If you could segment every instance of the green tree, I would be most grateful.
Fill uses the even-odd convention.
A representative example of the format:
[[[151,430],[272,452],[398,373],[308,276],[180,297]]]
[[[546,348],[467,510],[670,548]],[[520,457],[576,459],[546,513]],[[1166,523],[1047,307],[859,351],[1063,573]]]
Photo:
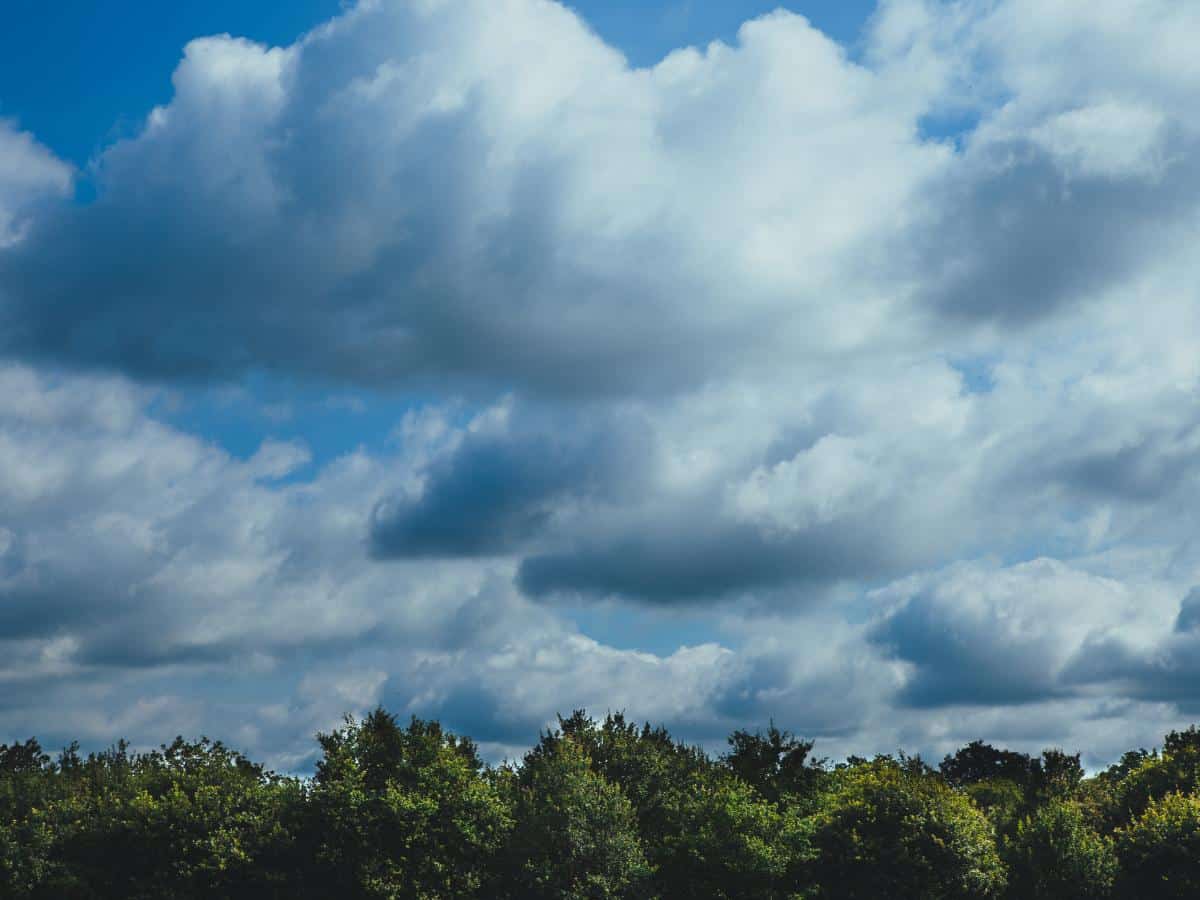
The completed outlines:
[[[811,858],[811,823],[792,809],[783,809],[759,795],[754,788],[724,770],[716,769],[707,773],[694,775],[688,784],[670,798],[669,830],[658,838],[661,845],[656,883],[662,896],[717,900],[785,898],[795,896],[803,884]]]
[[[360,723],[349,718],[343,728],[318,737],[324,752],[317,766],[307,837],[315,863],[307,887],[314,896],[432,900],[436,898],[465,898],[480,895],[511,826],[510,811],[493,779],[486,777],[474,743],[443,731],[440,724],[414,719],[402,730],[391,715],[379,708]]]
[[[39,802],[11,821],[19,836],[18,859],[24,867],[18,878],[8,882],[9,896],[46,898],[257,897],[292,896],[290,866],[276,864],[292,844],[287,828],[299,806],[301,788],[294,780],[276,778],[218,742],[179,740],[148,754],[130,754],[124,745],[82,760],[73,746],[64,751],[57,764],[42,766],[47,785]]]
[[[652,873],[649,890],[658,897],[773,897],[796,882],[796,869],[809,850],[795,794],[801,784],[808,794],[814,789],[807,783],[823,774],[807,757],[808,746],[775,729],[773,737],[739,732],[731,741],[734,747],[752,747],[761,739],[764,752],[756,753],[761,777],[790,785],[789,791],[775,795],[786,802],[768,800],[736,774],[726,760],[716,763],[699,749],[673,739],[664,727],[634,726],[618,714],[611,714],[600,724],[578,710],[570,718],[560,720],[559,731],[584,747],[592,768],[613,784],[618,784],[633,803],[643,847]]]
[[[1114,816],[1119,823],[1125,824],[1140,816],[1154,800],[1161,799],[1173,793],[1193,794],[1200,790],[1200,732],[1193,726],[1184,732],[1173,731],[1166,736],[1161,754],[1142,755],[1139,761],[1133,760],[1116,787],[1117,807]]]
[[[818,897],[840,900],[872,900],[883,897],[902,897],[914,900],[943,900],[997,897],[1004,888],[1004,874],[990,823],[968,798],[950,788],[940,776],[922,773],[918,767],[883,758],[838,769],[834,774],[833,785],[813,819],[813,840],[816,856],[812,877]]]
[[[1009,896],[1015,900],[1094,900],[1110,896],[1117,870],[1117,863],[1111,840],[1098,834],[1077,804],[1055,798],[1018,823],[1014,834],[1004,845],[1004,857],[1009,869]]]
[[[1121,867],[1117,895],[1132,900],[1166,900],[1170,898],[1194,898],[1200,895],[1200,796],[1171,793],[1150,802],[1144,812],[1128,825],[1116,831],[1116,848]]]
[[[1035,763],[1028,755],[1010,750],[999,749],[978,740],[961,748],[952,755],[947,755],[939,765],[938,770],[950,785],[961,788],[978,782],[1004,780],[1017,784],[1023,789],[1030,783]]]
[[[999,835],[1011,834],[1020,818],[1026,804],[1026,792],[1020,785],[1008,779],[998,778],[973,782],[962,788],[962,792],[984,813]]]
[[[514,797],[515,827],[508,849],[507,892],[513,898],[568,900],[596,900],[637,896],[649,874],[633,807],[620,789],[594,770],[584,748],[571,736],[546,735],[525,757],[521,768],[507,780]]]
[[[728,738],[730,749],[721,761],[740,779],[751,786],[762,796],[773,802],[778,802],[784,797],[810,797],[818,787],[824,774],[824,761],[810,758],[814,743],[799,739],[789,732],[779,730],[772,720],[766,732],[735,731]]]
[[[1079,754],[1068,754],[1057,748],[1044,750],[1040,758],[1034,761],[1029,788],[1029,802],[1031,806],[1036,806],[1054,799],[1065,799],[1074,796],[1084,777],[1084,772]]]

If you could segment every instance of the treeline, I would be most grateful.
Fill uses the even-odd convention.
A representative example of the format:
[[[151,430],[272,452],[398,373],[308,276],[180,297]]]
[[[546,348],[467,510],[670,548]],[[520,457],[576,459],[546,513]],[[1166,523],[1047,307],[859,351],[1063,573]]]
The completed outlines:
[[[765,733],[735,732],[719,759],[674,739],[665,729],[634,725],[615,714],[598,723],[579,711],[544,735],[518,766],[487,767],[471,740],[447,733],[436,723],[414,719],[404,728],[383,709],[319,737],[321,756],[311,780],[278,776],[218,742],[177,740],[152,753],[133,752],[124,744],[84,757],[72,746],[51,759],[35,741],[0,746],[0,898],[421,898],[863,898],[1022,898],[1190,898],[1200,896],[1200,731],[1168,734],[1161,752],[1132,751],[1107,771],[1086,778],[1078,757],[1052,749],[1035,758],[975,742],[932,767],[917,756],[881,756],[833,765],[812,756],[813,745],[771,726]]]

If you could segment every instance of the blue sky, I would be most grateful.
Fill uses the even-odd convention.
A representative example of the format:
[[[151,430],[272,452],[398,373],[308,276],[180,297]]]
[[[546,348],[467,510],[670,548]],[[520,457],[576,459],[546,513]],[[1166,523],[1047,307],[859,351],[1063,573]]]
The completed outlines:
[[[1200,186],[1196,10],[1177,3],[889,0],[881,3],[584,3],[573,9],[541,0],[53,5],[16,1],[0,18],[0,738],[154,742],[176,733],[210,733],[292,771],[311,764],[313,732],[379,703],[475,734],[494,759],[519,752],[558,711],[622,709],[715,747],[731,729],[776,720],[833,755],[905,749],[935,756],[977,737],[1023,749],[1088,749],[1093,766],[1200,714],[1195,597],[1200,578],[1200,442],[1196,243]]]

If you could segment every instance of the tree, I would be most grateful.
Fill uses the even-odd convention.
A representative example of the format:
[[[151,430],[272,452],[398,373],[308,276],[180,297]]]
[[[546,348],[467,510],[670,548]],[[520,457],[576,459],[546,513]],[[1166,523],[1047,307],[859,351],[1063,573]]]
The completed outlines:
[[[525,757],[521,768],[508,781],[514,794],[515,827],[507,851],[507,891],[509,897],[551,900],[599,900],[633,896],[649,874],[633,807],[620,789],[592,770],[588,756],[575,738],[548,734]]]
[[[1013,751],[998,749],[977,739],[959,750],[955,754],[945,756],[938,769],[948,783],[955,787],[963,787],[982,781],[1007,780],[1024,787],[1028,785],[1034,769],[1034,762],[1028,755]]]
[[[759,794],[772,802],[778,802],[785,796],[806,797],[812,794],[824,773],[823,761],[810,759],[813,742],[799,739],[789,732],[779,730],[772,720],[766,733],[737,730],[728,737],[730,749],[721,761],[739,778],[755,789]]]
[[[1015,900],[1096,900],[1110,896],[1117,870],[1117,863],[1111,840],[1098,834],[1077,804],[1055,798],[1018,824],[1012,838],[1004,843],[1004,857],[1009,869],[1009,896]]]
[[[674,792],[668,801],[670,826],[663,835],[647,837],[661,842],[656,883],[662,896],[718,900],[787,898],[795,896],[803,885],[807,866],[811,861],[811,824],[792,809],[783,809],[759,795],[750,785],[720,769],[695,775],[683,790]]]
[[[1033,761],[1030,782],[1030,801],[1032,805],[1038,805],[1053,799],[1064,799],[1073,795],[1083,779],[1084,773],[1079,754],[1067,754],[1059,748],[1044,750],[1040,758]]]
[[[1121,824],[1128,823],[1143,813],[1152,802],[1174,793],[1190,794],[1200,790],[1200,747],[1173,739],[1179,733],[1171,732],[1161,754],[1147,756],[1118,783],[1116,788],[1118,809],[1115,816]]]
[[[970,783],[960,790],[985,814],[998,835],[1008,835],[1015,829],[1026,803],[1025,792],[1021,786],[1011,780],[1003,779],[992,779]]]
[[[785,889],[806,849],[799,817],[793,809],[764,798],[724,763],[716,764],[700,750],[673,739],[665,728],[629,724],[621,714],[611,714],[599,725],[580,710],[567,719],[560,719],[559,732],[584,748],[593,770],[621,788],[633,805],[644,850],[651,872],[649,887],[652,896],[721,898],[746,897],[768,898]],[[776,745],[786,753],[794,749],[790,737],[776,731]],[[782,767],[764,756],[764,765],[774,765],[769,774],[778,775]],[[801,759],[801,753],[792,753],[792,760]]]
[[[147,754],[129,754],[124,747],[80,760],[71,747],[54,770],[56,789],[21,823],[45,861],[25,896],[44,898],[124,898],[281,897],[296,895],[290,867],[276,864],[279,857],[288,857],[293,835],[288,830],[301,801],[301,788],[294,780],[277,778],[219,742],[177,740]]]
[[[474,743],[443,731],[439,724],[413,718],[406,730],[399,727],[394,717],[379,708],[360,723],[349,718],[343,728],[318,737],[325,754],[319,762],[312,797],[308,838],[316,865],[309,886],[315,896],[410,898],[466,898],[480,894],[511,826],[511,814],[495,782],[485,776]]]
[[[915,900],[944,900],[997,897],[1004,887],[1004,873],[990,824],[965,796],[954,791],[939,776],[922,774],[891,759],[883,758],[838,769],[834,775],[834,784],[813,818],[813,842],[816,858],[812,879],[819,897],[835,900],[872,900],[883,897],[903,897]]]
[[[1200,895],[1200,796],[1171,793],[1150,802],[1144,812],[1131,823],[1116,831],[1116,847],[1121,869],[1118,885],[1118,896],[1132,900],[1166,900],[1170,898],[1194,898]]]

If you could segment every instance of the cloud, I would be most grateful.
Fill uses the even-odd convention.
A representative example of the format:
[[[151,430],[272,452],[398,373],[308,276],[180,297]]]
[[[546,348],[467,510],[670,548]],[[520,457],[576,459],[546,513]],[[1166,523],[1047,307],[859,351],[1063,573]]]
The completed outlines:
[[[558,711],[585,704],[663,720],[699,741],[770,716],[829,741],[823,752],[947,748],[973,738],[1122,749],[1196,708],[1192,588],[1200,579],[1197,461],[1197,120],[1196,10],[1177,3],[888,0],[879,7],[857,57],[786,11],[746,23],[733,43],[679,49],[651,68],[634,69],[566,7],[538,0],[360,4],[286,48],[219,35],[190,42],[174,75],[174,98],[88,168],[95,200],[71,200],[72,172],[12,124],[0,124],[0,660],[0,733],[45,723],[66,708],[88,738],[221,728],[290,766],[307,766],[310,731],[380,701],[478,732],[499,755],[525,742]],[[306,449],[301,417],[261,419],[258,450],[237,457],[213,443],[217,430],[158,415],[170,392],[185,406],[198,388],[249,392],[271,380],[360,405],[363,418],[411,406],[387,444],[329,459]]]
[[[860,256],[891,209],[899,215],[924,176],[947,159],[944,148],[914,139],[909,114],[880,76],[847,60],[840,48],[800,18],[782,12],[745,24],[736,45],[680,50],[652,69],[633,70],[564,6],[530,0],[497,3],[364,3],[288,48],[268,48],[225,36],[193,40],[174,76],[175,98],[151,113],[141,133],[106,150],[95,163],[96,201],[44,216],[20,244],[0,257],[6,348],[11,353],[159,378],[236,377],[248,370],[265,369],[372,384],[424,384],[430,378],[564,394],[675,390],[746,366],[748,346],[768,360],[877,328],[878,299],[860,297],[862,315],[833,317],[823,304],[835,272],[839,290],[861,294],[836,261]]]
[[[424,467],[416,491],[383,500],[373,509],[370,526],[371,550],[378,558],[464,557],[511,554],[553,537],[553,532],[570,529],[572,508],[587,502],[627,499],[638,489],[648,450],[632,423],[554,422],[555,431],[539,431],[530,422],[510,422],[509,409],[501,406],[479,415]]]
[[[1200,646],[1197,615],[1200,604],[1200,591],[1193,587],[1179,604],[1173,628],[1158,634],[1149,640],[1117,632],[1099,635],[1078,649],[1067,674],[1076,683],[1104,684],[1108,689],[1145,701],[1173,703],[1186,715],[1194,716],[1200,709],[1200,668],[1195,659]]]
[[[1075,570],[1057,561],[1042,559],[1001,570],[961,564],[931,578],[915,579],[894,585],[877,594],[877,600],[891,604],[869,630],[869,640],[892,657],[907,664],[910,673],[898,699],[914,707],[1014,705],[1071,696],[1073,687],[1062,675],[1074,652],[1105,629],[1129,622],[1137,608],[1137,598],[1121,583]]]
[[[56,158],[50,150],[38,143],[31,133],[20,131],[12,120],[0,119],[0,250],[14,243],[22,237],[29,223],[40,207],[67,195],[72,186],[74,174],[69,166]]]
[[[659,655],[605,644],[584,635],[574,623],[528,601],[514,589],[512,562],[461,560],[373,563],[364,544],[365,509],[425,477],[426,466],[444,452],[457,461],[505,432],[505,409],[476,416],[459,437],[446,430],[449,419],[427,410],[413,412],[401,427],[401,444],[384,456],[353,453],[319,466],[309,478],[280,479],[309,458],[301,447],[271,441],[243,460],[153,418],[160,393],[117,379],[44,373],[10,365],[0,371],[0,501],[9,512],[0,539],[0,735],[37,731],[49,745],[79,737],[95,746],[121,734],[148,745],[170,732],[205,732],[231,740],[285,768],[303,770],[312,764],[312,732],[334,726],[342,715],[385,701],[398,712],[443,717],[450,726],[476,734],[496,757],[514,753],[560,710],[625,708],[631,715],[669,721],[698,739],[718,740],[734,719],[712,707],[744,665],[734,651],[713,640]]]
[[[1138,274],[1142,261],[1152,258],[1190,227],[1192,212],[1200,198],[1200,171],[1195,164],[1197,144],[1191,138],[1179,138],[1164,145],[1162,155],[1173,161],[1163,164],[1161,173],[1094,171],[1058,157],[1029,140],[981,141],[968,152],[961,175],[941,186],[949,195],[935,205],[934,221],[928,226],[927,246],[918,250],[915,263],[924,272],[935,272],[925,289],[925,300],[943,314],[955,318],[994,320],[1017,325],[1050,316],[1070,305],[1084,302]]]

